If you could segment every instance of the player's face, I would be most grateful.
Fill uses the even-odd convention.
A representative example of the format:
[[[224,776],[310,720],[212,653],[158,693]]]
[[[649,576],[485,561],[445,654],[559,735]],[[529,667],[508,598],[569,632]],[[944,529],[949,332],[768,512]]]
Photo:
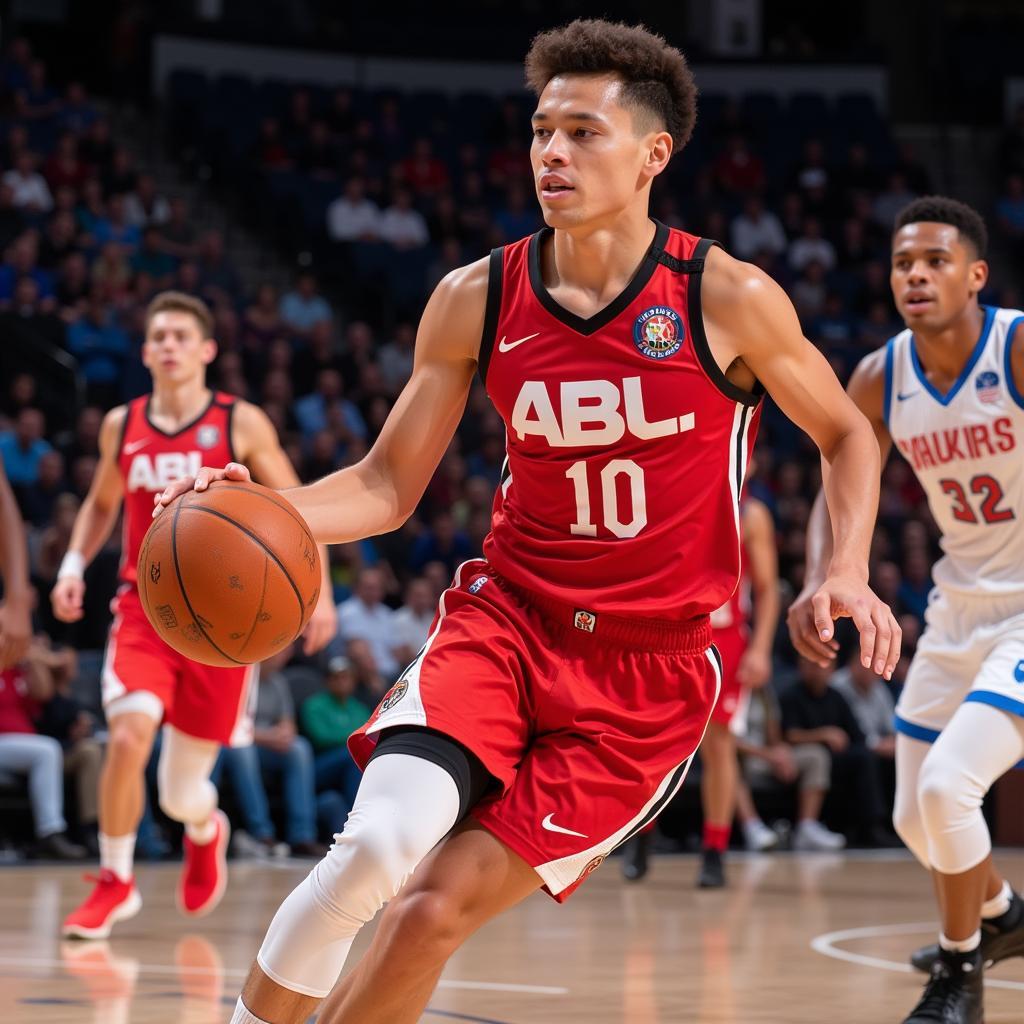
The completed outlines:
[[[932,332],[942,331],[958,318],[975,298],[987,280],[987,263],[976,258],[973,248],[962,240],[956,226],[934,222],[921,222],[904,226],[894,235],[890,279],[895,303],[906,325],[913,330]]]
[[[151,371],[155,385],[184,383],[195,378],[205,379],[205,369],[216,355],[216,343],[211,339],[204,338],[202,329],[196,317],[184,311],[169,310],[157,313],[150,321],[142,351],[143,364]]]
[[[642,115],[620,102],[621,81],[614,75],[572,75],[553,77],[540,96],[533,120],[531,158],[536,192],[547,224],[560,229],[611,221],[637,201],[646,204],[649,183],[666,165],[673,149],[670,134],[657,130],[644,131]]]

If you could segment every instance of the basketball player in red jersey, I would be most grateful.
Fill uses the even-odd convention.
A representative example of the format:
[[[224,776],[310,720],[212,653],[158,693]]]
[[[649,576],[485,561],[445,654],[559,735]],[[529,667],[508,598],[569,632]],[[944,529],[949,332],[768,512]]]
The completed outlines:
[[[649,220],[650,184],[692,132],[696,87],[682,55],[645,29],[583,20],[537,37],[527,59],[527,78],[540,97],[533,119],[532,166],[547,228],[445,278],[431,297],[419,326],[414,371],[372,450],[361,462],[287,494],[321,542],[352,540],[396,529],[413,512],[462,415],[476,371],[507,426],[508,454],[484,557],[459,567],[424,648],[349,744],[365,771],[355,806],[333,848],[278,909],[236,1008],[233,1024],[303,1022],[333,987],[359,928],[391,899],[367,955],[331,996],[320,1021],[383,1024],[418,1021],[447,959],[473,931],[541,886],[563,901],[613,849],[655,818],[679,788],[717,700],[722,675],[707,616],[735,590],[739,571],[739,500],[764,388],[821,448],[836,542],[830,573],[815,599],[819,629],[831,638],[834,615],[851,614],[861,631],[863,659],[889,675],[899,655],[899,631],[891,613],[867,588],[867,556],[877,501],[877,444],[819,352],[803,338],[792,305],[770,278],[705,241]],[[194,486],[248,476],[241,466],[200,472]],[[186,488],[184,481],[163,494],[161,505]]]
[[[151,521],[154,496],[176,479],[193,476],[203,462],[222,465],[236,458],[245,459],[261,482],[280,488],[299,483],[266,415],[255,406],[207,388],[206,369],[216,354],[210,311],[198,298],[167,291],[155,297],[148,308],[142,357],[153,378],[153,393],[107,413],[100,436],[101,459],[89,493],[81,509],[51,598],[56,616],[71,622],[81,618],[85,568],[109,536],[123,501],[125,507],[120,589],[102,674],[103,699],[110,735],[101,783],[99,810],[101,871],[91,895],[64,921],[63,934],[83,938],[105,938],[114,923],[134,915],[142,905],[132,873],[135,833],[144,803],[144,772],[160,722],[166,722],[158,774],[161,807],[185,826],[185,864],[178,892],[179,909],[192,916],[207,913],[219,903],[226,881],[227,818],[217,810],[217,791],[208,779],[221,745],[251,743],[249,704],[255,667],[213,668],[189,661],[161,642],[144,615],[136,588],[136,564],[140,545]],[[333,635],[336,617],[327,581],[306,632],[306,651],[322,648]]]

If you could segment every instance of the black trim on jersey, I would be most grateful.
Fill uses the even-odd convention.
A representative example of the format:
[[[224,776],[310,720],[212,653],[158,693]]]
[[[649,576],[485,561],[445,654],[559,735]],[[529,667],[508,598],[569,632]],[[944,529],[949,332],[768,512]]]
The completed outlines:
[[[530,283],[535,296],[544,308],[559,321],[582,335],[589,336],[606,326],[628,307],[646,287],[659,264],[658,254],[664,252],[664,246],[669,237],[670,229],[663,223],[655,221],[656,230],[654,238],[634,276],[624,290],[609,304],[589,318],[583,318],[561,306],[550,294],[544,284],[541,265],[541,247],[546,238],[552,234],[552,229],[544,228],[532,236],[529,243],[528,262]]]
[[[709,249],[719,243],[712,239],[702,238],[695,248],[693,257],[688,263],[696,263],[700,265],[689,272],[694,275],[689,282],[688,311],[695,354],[713,385],[728,398],[748,406],[757,406],[765,391],[760,382],[755,382],[754,391],[748,391],[731,382],[715,361],[706,336],[701,305],[701,285],[706,255]]]
[[[736,487],[737,503],[740,499],[745,465],[744,439],[747,421],[750,411],[749,405],[742,408],[736,440]]]
[[[724,682],[724,664],[720,653],[716,646],[713,642],[709,649],[717,664],[720,677]]]
[[[684,778],[693,758],[691,754],[675,771],[664,793],[648,811],[640,821],[636,823],[626,836],[617,843],[616,848],[627,842],[641,831],[661,813],[675,795]]]
[[[486,386],[486,377],[494,345],[500,314],[503,286],[504,247],[492,248],[489,259],[487,296],[485,312],[485,318],[478,357],[478,370],[481,381]]]
[[[233,432],[234,424],[234,415],[237,405],[237,401],[233,401],[229,403],[216,403],[222,408],[227,409],[227,423],[226,427],[227,437],[227,444],[229,452],[229,461],[234,462],[239,461],[236,455]]]
[[[145,409],[145,419],[149,427],[161,435],[168,438],[176,438],[193,427],[203,419],[216,402],[217,393],[211,389],[209,401],[198,415],[191,421],[174,432],[167,432],[155,425],[150,418],[150,410],[153,394],[146,396]]]
[[[126,413],[120,431],[119,441],[116,449],[117,455],[118,461],[123,451],[124,443],[132,413],[133,407],[138,402],[132,401],[126,405]]]

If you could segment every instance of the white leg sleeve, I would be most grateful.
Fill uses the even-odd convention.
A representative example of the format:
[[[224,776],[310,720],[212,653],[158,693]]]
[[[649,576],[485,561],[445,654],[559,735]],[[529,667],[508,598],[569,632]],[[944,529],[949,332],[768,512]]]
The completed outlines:
[[[275,983],[304,995],[322,999],[332,989],[343,967],[355,935],[402,886],[420,862],[455,824],[460,808],[459,790],[448,771],[422,758],[394,752],[371,760],[364,774],[353,809],[329,853],[284,901],[274,918],[256,960],[262,970]]]
[[[991,839],[981,809],[984,796],[995,781],[1024,757],[1024,718],[978,703],[965,703],[957,711],[924,760],[918,786],[918,803],[928,843],[928,858],[933,868],[944,874],[961,874],[977,866],[991,853]]]
[[[158,787],[160,806],[170,818],[187,824],[200,825],[209,820],[217,806],[218,798],[217,790],[209,778],[221,748],[217,743],[191,737],[170,726],[164,726],[162,744],[158,768]]]
[[[918,791],[921,768],[931,749],[931,744],[897,733],[895,758],[896,772],[896,790],[893,817],[894,828],[907,847],[927,870],[931,868],[928,855],[928,843],[918,804]]]

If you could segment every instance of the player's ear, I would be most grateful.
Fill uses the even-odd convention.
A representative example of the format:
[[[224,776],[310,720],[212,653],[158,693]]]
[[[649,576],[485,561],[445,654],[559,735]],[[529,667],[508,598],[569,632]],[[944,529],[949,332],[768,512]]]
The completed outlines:
[[[989,273],[989,267],[987,261],[979,259],[971,263],[968,270],[971,291],[976,294],[983,290],[988,281]]]
[[[211,338],[203,340],[202,353],[202,357],[204,365],[209,366],[214,360],[218,353],[218,346],[216,341]]]
[[[653,135],[649,144],[647,160],[645,170],[651,179],[664,171],[672,155],[673,149],[673,141],[671,135],[665,131],[660,131]]]

